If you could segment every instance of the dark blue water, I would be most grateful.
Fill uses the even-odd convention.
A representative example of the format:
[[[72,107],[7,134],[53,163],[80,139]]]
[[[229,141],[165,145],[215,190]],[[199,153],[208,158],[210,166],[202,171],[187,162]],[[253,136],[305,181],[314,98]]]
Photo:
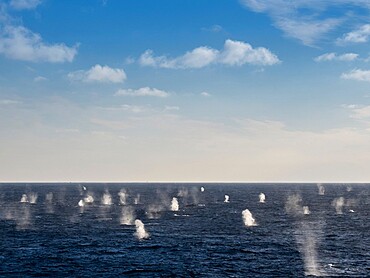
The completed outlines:
[[[370,275],[370,185],[325,185],[325,195],[319,195],[317,185],[280,184],[83,184],[0,184],[0,276],[15,277],[55,276],[102,277],[119,276],[126,277],[297,277],[314,276],[365,277]],[[132,211],[136,219],[140,219],[150,235],[148,239],[140,240],[135,236],[135,225],[122,225],[122,214],[126,211]],[[249,208],[258,225],[248,227],[243,223],[242,212]],[[35,204],[20,202],[23,194],[38,196]],[[89,194],[95,198],[94,203],[79,207],[78,202]],[[172,197],[178,197],[180,210],[176,212],[169,210]],[[112,197],[112,205],[103,205],[101,199],[107,191]],[[121,189],[125,189],[128,197],[125,205],[121,204],[118,194]],[[262,191],[266,196],[266,203],[259,203],[259,195]],[[302,206],[308,206],[311,213],[304,216]],[[230,195],[230,203],[224,203],[224,194]],[[201,186],[205,186],[205,192],[200,191]],[[135,204],[139,194],[141,199]],[[338,200],[336,209],[334,200]]]

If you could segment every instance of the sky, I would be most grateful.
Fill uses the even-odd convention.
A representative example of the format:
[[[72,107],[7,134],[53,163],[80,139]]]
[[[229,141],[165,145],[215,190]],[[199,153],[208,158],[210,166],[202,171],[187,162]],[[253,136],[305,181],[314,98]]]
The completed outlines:
[[[366,0],[158,0],[65,0],[0,0],[0,181],[232,181],[255,182],[311,181],[364,182],[370,180],[370,3]]]

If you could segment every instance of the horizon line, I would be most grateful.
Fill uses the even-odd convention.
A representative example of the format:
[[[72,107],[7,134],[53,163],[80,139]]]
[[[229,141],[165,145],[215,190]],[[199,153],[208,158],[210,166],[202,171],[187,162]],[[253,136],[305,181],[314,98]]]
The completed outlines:
[[[70,181],[33,181],[27,180],[29,181],[0,181],[0,184],[9,183],[17,184],[18,183],[55,183],[59,184],[66,183],[121,183],[123,184],[136,183],[159,184],[157,183],[168,184],[172,183],[179,184],[177,183],[192,184],[202,184],[200,183],[209,184],[217,184],[215,183],[230,184],[234,183],[237,184],[260,184],[273,183],[280,184],[284,183],[293,184],[343,184],[351,183],[364,184],[370,183],[370,181],[135,181],[103,181],[97,180],[85,181],[87,180],[80,181],[76,180]]]

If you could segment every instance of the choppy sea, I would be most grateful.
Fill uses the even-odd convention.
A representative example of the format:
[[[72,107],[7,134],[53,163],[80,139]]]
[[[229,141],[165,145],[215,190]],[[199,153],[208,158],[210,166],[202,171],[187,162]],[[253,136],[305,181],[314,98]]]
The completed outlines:
[[[370,277],[370,184],[364,184],[151,184],[105,184],[101,183],[17,184],[4,184],[0,185],[0,277],[37,277],[42,276],[65,277],[302,277],[318,276],[339,277]]]

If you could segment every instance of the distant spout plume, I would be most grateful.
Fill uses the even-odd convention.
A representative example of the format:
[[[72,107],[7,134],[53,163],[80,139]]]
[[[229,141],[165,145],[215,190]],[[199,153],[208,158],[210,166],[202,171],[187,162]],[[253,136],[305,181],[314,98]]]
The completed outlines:
[[[134,199],[134,204],[137,205],[140,203],[140,194],[137,194],[135,198]]]
[[[29,195],[29,200],[30,204],[35,204],[37,203],[38,195],[39,194],[35,193],[31,192]]]
[[[260,193],[259,196],[259,202],[261,203],[265,203],[265,201],[266,197],[264,193]]]
[[[20,201],[21,203],[25,203],[30,202],[28,200],[28,196],[26,194],[22,194],[21,200]]]
[[[321,184],[317,184],[318,189],[319,193],[319,195],[324,195],[325,193],[325,187]]]
[[[310,211],[308,206],[303,206],[303,214],[306,215],[310,214]]]
[[[102,200],[101,198],[101,203],[104,205],[112,205],[112,199],[111,195],[107,189],[106,191],[103,195]]]
[[[164,209],[165,208],[161,205],[149,205],[147,209],[146,214],[149,219],[159,219],[161,217],[161,213]]]
[[[131,207],[125,206],[123,206],[121,211],[120,224],[123,225],[132,225],[134,224],[135,214],[134,216],[134,211]]]
[[[88,195],[84,198],[84,202],[87,204],[92,204],[94,201],[94,197],[90,194],[86,194]]]
[[[246,209],[242,212],[242,216],[245,226],[255,226],[257,225],[255,219],[253,217],[251,212],[247,209]]]
[[[171,210],[173,211],[177,211],[179,210],[179,206],[178,199],[175,197],[173,197],[171,203]]]
[[[119,193],[118,194],[118,195],[120,199],[120,204],[125,205],[127,201],[127,194],[125,189],[121,189]]]
[[[230,199],[229,195],[225,195],[224,197],[224,201],[225,203],[229,203],[229,197]]]
[[[313,224],[303,222],[298,225],[295,231],[295,237],[298,247],[298,249],[302,257],[304,263],[305,273],[308,276],[326,276],[326,274],[322,268],[319,261],[318,248],[320,244],[320,235],[322,227],[320,222],[314,223],[317,225],[311,225]]]
[[[45,201],[50,204],[52,203],[53,199],[53,194],[54,193],[50,192],[48,193],[47,193],[45,197]]]
[[[149,234],[145,229],[144,225],[142,221],[138,219],[136,219],[135,222],[136,229],[135,236],[139,239],[145,239],[149,238]]]
[[[335,198],[332,203],[332,205],[335,209],[337,214],[342,214],[343,212],[343,208],[345,201],[346,200],[342,197],[338,197],[340,198]]]
[[[295,216],[300,215],[303,213],[303,209],[301,204],[302,200],[302,198],[300,194],[295,194],[288,196],[287,200],[285,204],[285,211],[290,214]]]

